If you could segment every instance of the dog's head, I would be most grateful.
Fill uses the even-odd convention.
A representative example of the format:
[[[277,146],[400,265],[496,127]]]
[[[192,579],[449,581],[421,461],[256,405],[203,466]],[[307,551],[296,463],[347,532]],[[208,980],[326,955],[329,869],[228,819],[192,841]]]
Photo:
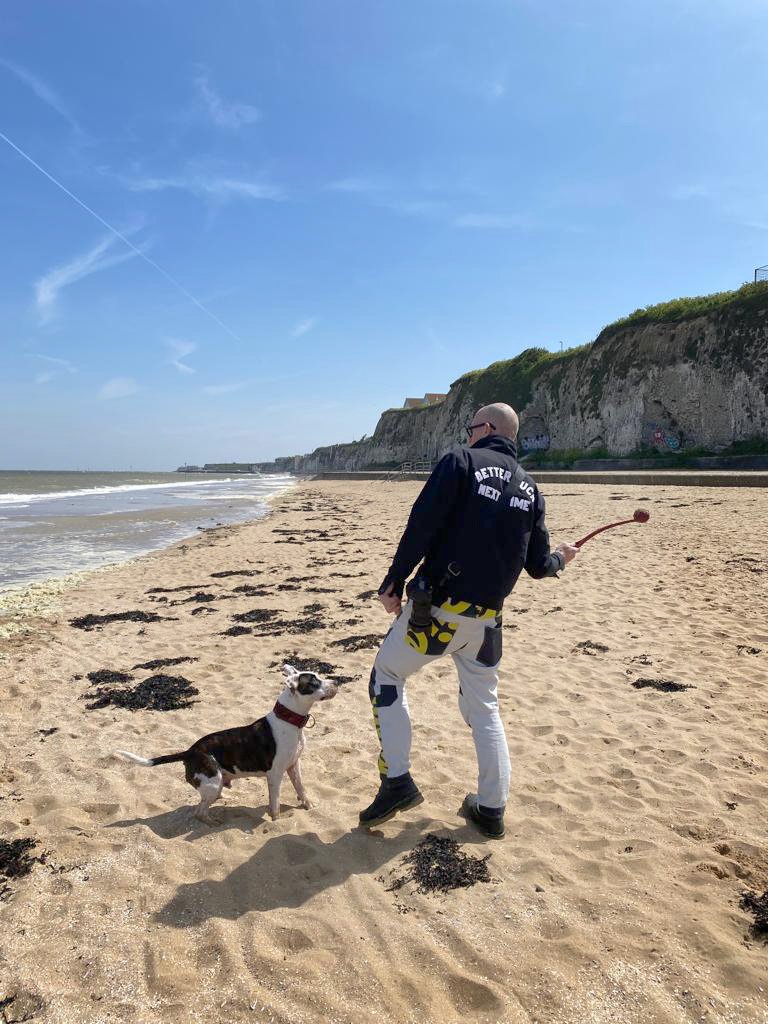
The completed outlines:
[[[339,688],[333,682],[322,678],[312,671],[301,671],[286,663],[283,667],[286,684],[295,695],[302,698],[310,703],[330,699],[336,696]]]

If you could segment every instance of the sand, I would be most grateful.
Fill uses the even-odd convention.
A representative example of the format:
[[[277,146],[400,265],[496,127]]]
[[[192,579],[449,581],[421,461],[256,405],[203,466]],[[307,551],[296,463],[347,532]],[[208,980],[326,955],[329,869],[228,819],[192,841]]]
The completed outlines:
[[[608,532],[588,544],[560,580],[522,580],[506,606],[500,693],[515,768],[504,842],[485,841],[456,814],[475,777],[473,743],[457,709],[453,665],[439,661],[408,684],[414,725],[414,772],[426,803],[369,834],[356,829],[357,813],[376,792],[376,747],[366,689],[376,641],[389,620],[370,592],[381,580],[420,484],[308,482],[275,500],[272,516],[251,524],[209,530],[170,549],[13,597],[0,621],[0,839],[35,837],[46,857],[0,901],[0,1021],[83,1022],[419,1022],[768,1022],[768,945],[750,933],[750,916],[738,908],[741,892],[768,888],[766,708],[768,701],[768,493],[762,490],[548,485],[546,489],[553,541],[575,537],[644,505],[652,522]],[[247,722],[268,712],[281,687],[279,664],[295,653],[332,662],[339,673],[355,677],[332,702],[319,706],[302,767],[314,808],[303,811],[286,780],[279,821],[266,817],[266,785],[260,778],[237,782],[220,807],[221,825],[210,828],[188,818],[195,796],[178,764],[144,770],[113,757],[119,747],[149,756],[182,748],[207,731]],[[199,691],[196,704],[178,711],[86,710],[87,672],[108,668],[147,678],[136,663],[184,655],[198,660],[159,670],[186,677]],[[407,853],[429,832],[457,839],[467,853],[488,854],[491,882],[439,895],[387,889]],[[273,608],[287,624],[314,617],[321,627],[306,633],[222,633],[233,625],[233,614]],[[87,632],[68,625],[75,615],[154,610],[161,622],[114,622]],[[692,687],[676,693],[631,686],[638,678],[674,680]],[[336,642],[350,636],[375,638],[350,652]],[[270,588],[261,597],[232,592],[243,583]],[[200,591],[218,600],[173,604]],[[224,570],[250,570],[253,576],[211,576]],[[192,589],[150,596],[151,587]]]

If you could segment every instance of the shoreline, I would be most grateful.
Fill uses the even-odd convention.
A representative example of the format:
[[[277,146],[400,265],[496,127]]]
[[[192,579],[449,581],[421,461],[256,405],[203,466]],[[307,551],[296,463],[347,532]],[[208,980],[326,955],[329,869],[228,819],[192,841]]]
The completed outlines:
[[[0,636],[2,636],[2,620],[5,608],[14,595],[20,595],[29,590],[63,590],[85,580],[89,575],[119,568],[136,560],[160,554],[177,546],[212,531],[234,527],[244,527],[269,517],[273,503],[287,493],[299,486],[300,480],[275,493],[262,496],[258,500],[263,502],[266,507],[263,514],[244,520],[212,526],[203,526],[195,525],[192,532],[160,546],[130,554],[115,561],[80,569],[74,569],[58,574],[54,574],[40,579],[0,585]],[[168,515],[166,511],[158,510],[147,517]]]
[[[375,794],[377,746],[366,687],[376,650],[391,621],[374,597],[421,484],[304,481],[274,498],[268,516],[211,530],[67,583],[23,619],[27,632],[0,640],[0,839],[33,838],[47,859],[11,881],[0,911],[5,936],[0,998],[34,1006],[40,1024],[112,1024],[137,1017],[145,1024],[187,1024],[202,1021],[362,1024],[477,1021],[678,1024],[706,1020],[766,1024],[765,951],[738,902],[742,891],[768,888],[768,850],[762,819],[768,792],[768,629],[764,624],[766,491],[552,485],[545,489],[553,545],[647,502],[651,523],[609,532],[588,545],[559,580],[522,580],[506,604],[499,695],[514,765],[506,841],[488,844],[456,814],[476,772],[471,736],[457,709],[454,665],[438,660],[408,683],[414,732],[413,771],[426,803],[367,834],[356,829],[357,812]],[[150,756],[184,748],[203,734],[254,720],[269,710],[281,688],[280,665],[294,658],[325,662],[324,675],[347,678],[336,699],[318,706],[301,770],[314,808],[303,810],[286,779],[277,822],[266,817],[266,785],[259,778],[239,780],[216,807],[221,823],[211,828],[190,821],[186,809],[197,801],[177,765],[148,770],[115,759],[118,748]],[[489,860],[491,882],[437,896],[389,887],[405,856],[429,833],[455,838],[466,852]],[[165,711],[93,704],[89,671],[125,672],[131,688],[146,682],[154,659],[185,659],[162,670],[196,688],[192,705]],[[90,630],[71,626],[74,617],[133,610],[157,613],[150,621],[114,621]],[[680,683],[677,693],[633,685],[647,679]]]

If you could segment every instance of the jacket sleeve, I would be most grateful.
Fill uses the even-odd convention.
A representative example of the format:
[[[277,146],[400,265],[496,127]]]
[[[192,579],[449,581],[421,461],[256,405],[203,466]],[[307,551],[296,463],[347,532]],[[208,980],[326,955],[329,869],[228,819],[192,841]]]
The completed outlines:
[[[564,560],[558,552],[550,552],[550,542],[549,533],[545,523],[545,502],[543,497],[537,489],[534,506],[534,525],[530,536],[525,565],[525,570],[532,578],[537,579],[554,576],[564,568]]]
[[[439,461],[412,508],[407,525],[399,544],[387,578],[394,581],[405,581],[419,562],[427,553],[433,540],[445,522],[459,494],[462,481],[466,473],[466,465],[459,452],[450,452]]]

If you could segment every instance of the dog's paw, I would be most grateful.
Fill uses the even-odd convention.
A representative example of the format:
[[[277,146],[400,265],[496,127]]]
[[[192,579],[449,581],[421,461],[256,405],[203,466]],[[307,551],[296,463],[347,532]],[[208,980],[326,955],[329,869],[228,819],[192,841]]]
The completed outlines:
[[[312,800],[311,802],[308,798],[304,798],[299,805],[302,809],[310,809],[314,806]]]
[[[279,810],[274,812],[270,810],[269,809],[268,814],[271,819],[271,820],[276,821],[280,817],[280,813]]]

